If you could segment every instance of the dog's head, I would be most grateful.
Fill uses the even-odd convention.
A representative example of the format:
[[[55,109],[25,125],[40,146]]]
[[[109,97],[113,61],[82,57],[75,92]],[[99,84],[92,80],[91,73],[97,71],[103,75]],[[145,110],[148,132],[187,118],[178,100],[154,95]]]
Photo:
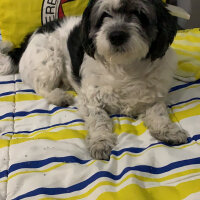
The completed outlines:
[[[165,4],[160,0],[91,0],[83,15],[81,29],[81,37],[83,46],[88,55],[94,57],[97,55],[104,58],[106,60],[112,60],[118,62],[123,62],[130,60],[150,58],[152,61],[165,55],[166,51],[173,40],[177,30],[177,26],[175,18],[169,14],[168,10],[165,8]]]

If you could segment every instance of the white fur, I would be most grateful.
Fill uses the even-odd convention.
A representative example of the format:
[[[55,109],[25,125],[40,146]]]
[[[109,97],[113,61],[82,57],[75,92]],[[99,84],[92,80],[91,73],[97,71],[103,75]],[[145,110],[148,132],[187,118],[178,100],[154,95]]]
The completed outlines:
[[[66,66],[70,66],[70,60],[68,50],[67,52],[66,42],[70,32],[76,24],[80,22],[80,17],[73,17],[63,21],[62,28],[58,28],[55,32],[51,33],[39,34],[34,34],[30,40],[28,47],[24,53],[20,61],[19,66],[19,71],[21,75],[23,81],[29,85],[34,88],[37,93],[45,97],[48,101],[50,103],[57,105],[68,105],[73,103],[73,97],[69,94],[64,91],[70,89],[70,85],[67,79]],[[62,85],[63,88],[58,88]],[[72,74],[69,71],[68,74]]]
[[[170,88],[173,74],[177,64],[175,52],[171,49],[169,49],[164,57],[153,62],[145,61],[137,61],[123,66],[112,63],[105,67],[102,63],[89,58],[88,57],[82,67],[82,84],[79,92],[78,105],[80,114],[84,119],[89,131],[88,141],[91,154],[94,158],[101,159],[105,159],[109,158],[110,151],[116,143],[116,139],[112,132],[112,122],[108,114],[114,114],[119,113],[131,116],[141,116],[146,124],[150,129],[150,133],[156,138],[163,141],[174,144],[182,143],[187,141],[187,136],[184,130],[182,130],[170,121],[165,104],[165,98]]]
[[[118,113],[133,116],[139,115],[144,121],[153,136],[158,139],[168,143],[177,144],[183,143],[187,141],[187,137],[186,133],[170,121],[165,103],[165,98],[169,90],[172,79],[173,73],[177,65],[176,55],[170,47],[163,57],[152,61],[149,59],[143,59],[149,50],[147,42],[140,35],[140,28],[137,24],[137,19],[130,27],[132,34],[128,44],[123,47],[127,50],[124,53],[114,52],[105,34],[107,29],[112,28],[112,24],[121,23],[123,19],[119,18],[116,22],[106,18],[104,24],[100,29],[96,35],[95,42],[96,46],[95,59],[85,55],[80,74],[82,79],[80,86],[72,77],[70,56],[66,46],[66,42],[70,32],[75,26],[80,23],[81,17],[73,17],[64,21],[62,25],[54,33],[34,34],[30,39],[29,44],[20,61],[19,70],[23,81],[32,87],[39,94],[43,96],[51,103],[58,105],[72,104],[73,98],[64,91],[73,87],[78,94],[76,101],[79,111],[80,116],[85,120],[85,124],[89,132],[87,139],[91,156],[96,159],[108,159],[111,151],[117,142],[116,136],[113,132],[113,125],[109,115]],[[104,2],[103,8],[108,5],[114,4],[110,1],[97,1]],[[5,61],[5,66],[10,64],[9,59]],[[118,5],[118,0],[113,1]]]
[[[16,69],[12,66],[12,62],[10,58],[6,55],[13,47],[12,43],[8,42],[2,42],[1,40],[0,45],[0,74],[4,75],[12,73],[16,72],[15,71],[14,69]]]

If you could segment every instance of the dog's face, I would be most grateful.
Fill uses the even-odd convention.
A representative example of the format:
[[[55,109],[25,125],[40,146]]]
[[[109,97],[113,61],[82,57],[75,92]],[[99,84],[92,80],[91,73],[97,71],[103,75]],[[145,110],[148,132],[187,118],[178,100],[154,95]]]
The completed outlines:
[[[115,62],[122,62],[122,63],[135,60],[148,59],[154,60],[163,56],[173,40],[177,30],[176,22],[175,18],[170,15],[161,0],[91,0],[83,15],[82,22],[82,32],[81,34],[83,46],[86,52],[92,57],[99,56],[103,58],[107,61],[111,60]]]

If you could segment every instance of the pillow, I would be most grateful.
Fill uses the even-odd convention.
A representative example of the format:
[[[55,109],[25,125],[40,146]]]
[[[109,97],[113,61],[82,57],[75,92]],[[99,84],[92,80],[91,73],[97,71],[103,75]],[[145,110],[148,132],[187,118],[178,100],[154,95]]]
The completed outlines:
[[[74,16],[81,15],[88,3],[88,0],[0,0],[0,28],[3,40],[7,40],[12,42],[15,46],[19,46],[24,37],[29,33],[33,31],[42,24],[46,23],[46,22],[54,19],[55,18],[61,18],[65,15],[67,16],[72,15]]]
[[[51,20],[55,18],[61,18],[65,15],[68,16],[72,15],[74,16],[82,14],[89,1],[90,0],[0,0],[0,28],[2,35],[3,40],[7,40],[12,42],[15,46],[19,46],[24,37],[29,33],[33,31],[38,27],[46,22]],[[167,1],[163,0],[165,2]]]
[[[200,79],[200,29],[198,28],[194,28],[196,29],[178,31],[178,32],[172,45],[172,48],[174,48],[178,55],[178,68],[176,72],[175,77],[180,80],[188,82],[193,81]]]

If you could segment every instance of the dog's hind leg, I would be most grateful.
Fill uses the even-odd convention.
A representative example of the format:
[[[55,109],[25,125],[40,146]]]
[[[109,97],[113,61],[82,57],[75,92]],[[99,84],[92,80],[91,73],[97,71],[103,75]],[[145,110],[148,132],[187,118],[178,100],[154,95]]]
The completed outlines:
[[[40,71],[40,76],[37,76],[35,80],[34,81],[34,87],[37,93],[45,98],[48,102],[48,103],[53,104],[59,106],[67,106],[73,104],[73,100],[74,100],[73,96],[65,91],[64,89],[60,87],[61,81],[61,72],[55,71],[51,71],[51,73],[49,73],[42,75]]]
[[[47,88],[40,88],[40,91],[39,89],[38,93],[45,98],[48,102],[48,103],[53,104],[59,106],[68,106],[73,104],[73,100],[74,100],[73,96],[69,94],[65,91],[60,88],[56,88],[52,90],[48,91]]]
[[[45,36],[36,35],[34,39],[33,39],[23,55],[20,61],[19,69],[21,77],[24,83],[25,83],[32,87],[36,92],[38,94],[42,96],[50,103],[59,106],[64,106],[71,105],[73,101],[73,96],[67,93],[62,85],[63,83],[62,76],[65,76],[64,67],[63,55],[61,49],[57,48],[56,43],[52,37],[51,44],[46,38],[42,38]]]

